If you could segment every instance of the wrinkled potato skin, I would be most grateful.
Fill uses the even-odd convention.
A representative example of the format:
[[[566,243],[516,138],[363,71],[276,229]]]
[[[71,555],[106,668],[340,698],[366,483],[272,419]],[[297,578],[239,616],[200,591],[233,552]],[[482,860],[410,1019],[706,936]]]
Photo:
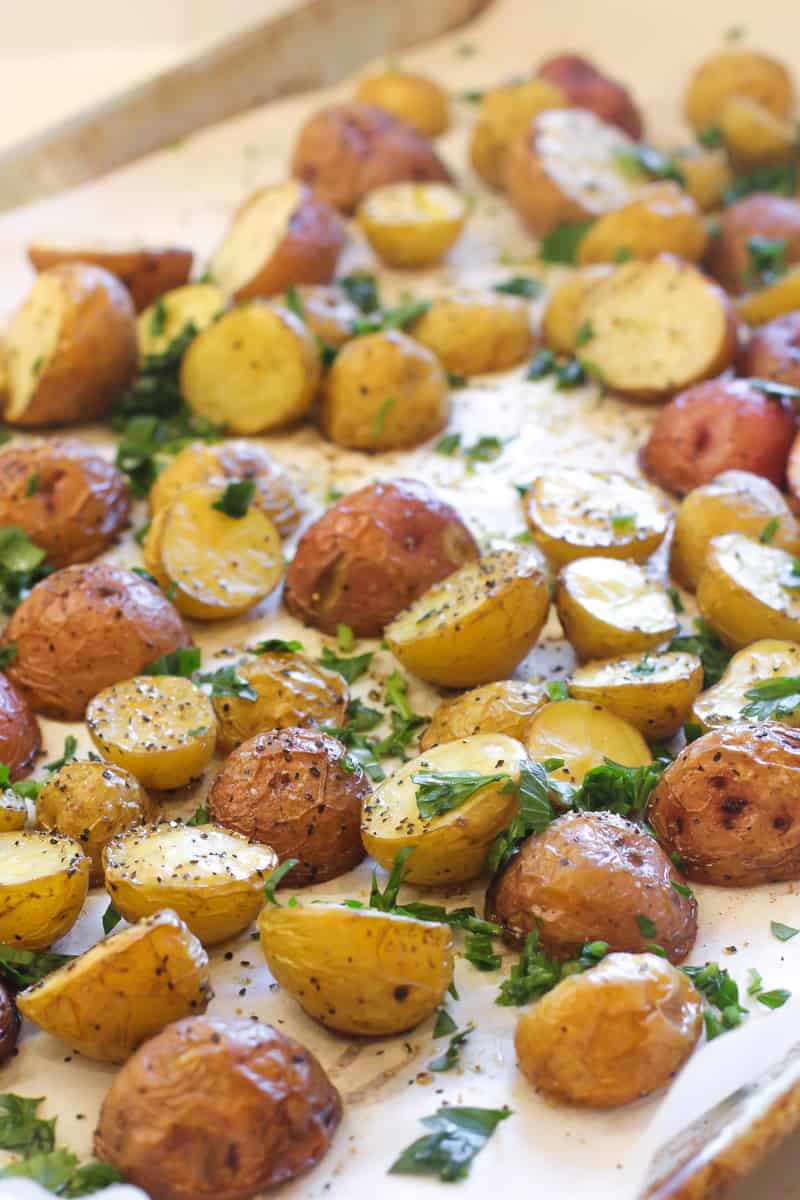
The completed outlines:
[[[338,623],[348,624],[359,637],[380,636],[386,624],[433,584],[479,554],[477,543],[453,507],[443,502],[422,482],[397,479],[371,484],[337,501],[302,535],[286,576],[284,602],[290,613],[304,622],[334,635]]]
[[[727,99],[732,96],[745,96],[759,103],[775,116],[784,118],[789,116],[793,102],[793,90],[790,76],[783,64],[768,56],[754,51],[733,49],[718,52],[705,60],[695,71],[690,81],[685,98],[685,115],[693,129],[702,130],[717,120]]]
[[[800,766],[800,730],[776,723],[733,722],[707,733],[692,743],[668,767],[650,798],[646,816],[661,844],[680,855],[687,878],[724,887],[750,886],[800,878],[800,823],[797,819],[797,794]]]
[[[747,376],[771,379],[800,389],[800,310],[777,318],[754,330],[741,357],[741,370]]]
[[[21,1024],[19,1015],[12,992],[4,983],[0,982],[0,1063],[5,1062],[15,1052]]]
[[[130,503],[127,481],[121,471],[78,441],[55,440],[24,446],[14,446],[0,453],[0,525],[19,525],[29,538],[44,550],[48,564],[61,567],[93,559],[110,545],[128,522]],[[35,491],[29,496],[27,491],[32,476],[36,481]]]
[[[523,944],[528,934],[539,928],[542,947],[561,960],[576,957],[585,941],[607,941],[612,951],[644,952],[649,942],[658,942],[671,962],[681,962],[693,947],[697,930],[697,900],[680,895],[671,884],[683,880],[657,842],[637,825],[611,812],[569,812],[557,818],[541,833],[528,838],[488,890],[486,907],[487,917],[503,926],[505,936],[512,944]],[[649,916],[658,931],[654,937],[645,937],[637,924],[636,915]]]
[[[718,230],[711,243],[709,258],[710,272],[726,290],[735,294],[744,293],[752,284],[750,277],[752,261],[748,246],[749,239],[756,235],[784,241],[786,245],[784,259],[787,266],[800,261],[800,200],[766,193],[754,193],[740,199],[722,211],[718,223]]]
[[[107,563],[68,566],[39,582],[12,615],[4,631],[3,641],[17,644],[17,656],[7,669],[8,677],[35,711],[62,720],[81,720],[90,699],[108,685],[136,676],[142,668],[164,654],[191,643],[178,612],[157,587],[131,572]]]
[[[26,253],[37,272],[68,263],[82,263],[100,267],[116,276],[129,292],[136,311],[141,312],[166,292],[188,284],[194,256],[192,251],[174,247],[155,250],[140,249],[127,251],[93,251],[87,248],[74,249],[62,249],[32,242]]]
[[[94,1154],[117,1167],[128,1182],[142,1188],[152,1200],[243,1200],[290,1179],[314,1165],[326,1153],[341,1117],[341,1099],[318,1062],[301,1044],[265,1024],[242,1019],[196,1016],[174,1023],[141,1047],[115,1077],[102,1107],[94,1140]]]
[[[538,1090],[558,1101],[599,1108],[616,1107],[642,1097],[665,1085],[691,1054],[702,1032],[702,999],[688,978],[669,963],[653,954],[636,955],[613,954],[585,973],[568,977],[536,1004],[522,1012],[517,1025],[515,1043],[521,1069]]]
[[[642,117],[628,90],[623,85],[595,67],[589,60],[579,55],[565,53],[548,58],[538,69],[537,75],[561,88],[567,95],[569,104],[592,111],[605,122],[616,125],[634,139],[641,139],[643,131]]]
[[[643,186],[629,203],[614,211],[602,214],[581,240],[578,247],[577,260],[581,266],[614,262],[618,251],[625,249],[635,258],[648,259],[665,252],[675,254],[688,261],[697,262],[703,258],[708,242],[708,235],[699,210],[689,195],[673,181],[662,181]]]
[[[37,720],[27,702],[6,676],[0,672],[0,762],[9,767],[11,783],[29,774],[41,744],[41,736]]]
[[[420,134],[429,138],[436,137],[445,132],[449,124],[448,95],[439,84],[422,74],[398,69],[388,69],[361,80],[356,92],[356,99],[382,109],[410,125]]]
[[[528,305],[521,298],[497,293],[473,291],[437,298],[412,327],[413,336],[437,356],[448,371],[467,376],[506,370],[522,361],[528,354],[533,343]]]
[[[522,741],[530,717],[549,700],[544,687],[515,680],[500,680],[470,690],[454,698],[441,701],[420,739],[420,751],[423,752],[437,745],[482,733],[501,733]]]
[[[362,800],[371,793],[370,783],[360,767],[348,773],[339,764],[346,750],[338,740],[316,730],[290,728],[256,735],[232,753],[217,776],[208,795],[208,809],[211,819],[254,840],[269,844],[282,860],[293,856],[299,862],[284,878],[284,884],[301,885],[324,882],[352,870],[365,856],[360,833]]]
[[[531,121],[538,113],[547,109],[566,107],[568,102],[564,91],[545,79],[536,78],[502,85],[488,90],[481,100],[476,120],[473,126],[469,150],[472,166],[488,186],[500,190],[504,185],[507,155],[512,144],[525,133]]]

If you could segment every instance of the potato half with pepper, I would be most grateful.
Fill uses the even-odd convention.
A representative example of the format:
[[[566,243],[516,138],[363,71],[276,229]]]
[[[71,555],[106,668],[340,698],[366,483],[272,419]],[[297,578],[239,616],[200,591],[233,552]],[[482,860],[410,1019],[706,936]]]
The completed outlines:
[[[736,533],[729,533],[712,539],[708,547],[705,566],[697,586],[697,603],[700,613],[725,644],[734,649],[740,649],[761,638],[800,641],[800,591],[794,569],[795,557],[787,551]]]
[[[411,328],[414,337],[436,355],[446,370],[469,377],[475,375],[507,370],[523,361],[528,354],[533,343],[529,305],[521,298],[488,290],[469,289],[435,297],[425,313],[416,320]]]
[[[626,656],[586,663],[575,670],[568,683],[570,696],[599,704],[637,728],[644,737],[653,742],[672,737],[690,716],[693,702],[703,686],[703,668],[699,657],[689,653],[675,651]]]
[[[35,831],[18,830],[0,833],[0,942],[32,950],[44,949],[60,939],[69,931],[79,916],[87,895],[91,862],[82,852],[80,844],[72,838]]]
[[[678,629],[673,605],[664,589],[650,579],[638,564],[597,556],[577,559],[563,568],[556,585],[556,606],[564,631],[580,661],[610,657],[650,650],[667,641]]]
[[[752,688],[769,688],[770,683],[784,679],[793,679],[800,675],[800,643],[771,639],[760,639],[739,651],[733,656],[718,683],[696,696],[691,717],[707,732],[712,728],[732,722],[752,718],[748,708],[759,697],[747,694]],[[781,712],[779,719],[785,724],[800,725],[800,710]]]
[[[623,766],[634,767],[646,765],[652,757],[644,738],[634,725],[598,703],[582,699],[567,699],[541,707],[529,721],[523,740],[528,757],[536,762],[553,758],[563,760],[563,765],[552,773],[554,779],[580,786],[588,771],[603,764],[607,758]]]
[[[137,318],[137,342],[140,361],[150,356],[164,355],[172,344],[191,326],[197,332],[204,330],[226,310],[228,299],[222,289],[213,282],[188,284],[171,290],[159,298],[158,302],[145,309]]]
[[[510,679],[497,681],[473,689],[451,699],[442,700],[420,738],[420,747],[423,752],[436,745],[481,733],[501,733],[522,740],[530,717],[548,701],[546,689],[541,685]]]

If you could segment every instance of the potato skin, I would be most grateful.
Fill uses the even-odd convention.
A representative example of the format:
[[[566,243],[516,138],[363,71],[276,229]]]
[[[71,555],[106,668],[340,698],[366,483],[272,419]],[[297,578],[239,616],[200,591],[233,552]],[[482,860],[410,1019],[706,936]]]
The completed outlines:
[[[425,484],[414,480],[398,479],[370,484],[333,504],[301,537],[286,576],[284,603],[291,614],[325,632],[334,634],[338,623],[348,624],[358,636],[379,636],[386,624],[430,586],[467,561],[479,557],[478,545],[456,511],[437,497]]]
[[[303,187],[298,205],[291,217],[286,234],[273,253],[248,281],[234,293],[234,299],[240,301],[283,293],[291,284],[325,284],[332,279],[345,239],[345,232],[341,221],[331,205]]]
[[[341,1099],[317,1060],[301,1044],[267,1025],[245,1019],[198,1016],[177,1021],[140,1047],[117,1074],[104,1101],[94,1139],[94,1154],[117,1167],[127,1181],[142,1188],[154,1200],[243,1200],[290,1179],[314,1165],[326,1153],[341,1117]]]
[[[514,296],[473,290],[469,292],[436,298],[412,328],[413,336],[437,356],[447,370],[467,376],[505,370],[521,362],[528,354],[533,343],[528,304]]]
[[[14,612],[3,633],[4,643],[16,642],[18,655],[6,670],[11,681],[35,711],[57,719],[81,720],[90,699],[105,687],[138,674],[144,666],[163,655],[191,642],[177,611],[158,588],[133,573],[106,562],[65,567],[39,582]]]
[[[591,110],[605,122],[616,125],[634,139],[641,139],[643,131],[643,121],[639,110],[625,86],[598,69],[591,61],[578,54],[562,53],[548,59],[538,67],[537,75],[560,87],[566,94],[570,105]]]
[[[800,822],[797,818],[797,793],[800,765],[800,730],[777,723],[732,722],[703,735],[687,747],[665,771],[648,803],[647,818],[662,845],[679,854],[687,878],[724,887],[749,886],[800,878]]]
[[[41,737],[38,722],[27,702],[4,673],[0,673],[0,762],[9,768],[11,783],[29,774],[41,744]]]
[[[447,94],[438,83],[424,75],[399,69],[388,69],[367,77],[361,81],[356,92],[357,99],[384,110],[404,121],[422,135],[430,138],[438,136],[447,130],[449,122],[448,101]]]
[[[451,699],[442,700],[420,738],[420,751],[423,752],[437,745],[482,733],[501,733],[522,741],[530,717],[549,700],[544,687],[511,679],[498,681],[474,688]]]
[[[21,1023],[20,1018],[11,989],[0,980],[0,1063],[4,1062],[15,1053]]]
[[[30,539],[44,550],[48,564],[61,567],[93,559],[111,544],[116,536],[129,523],[130,497],[127,482],[121,471],[77,440],[55,440],[23,446],[13,446],[0,453],[0,525],[17,525],[24,529]],[[32,476],[36,482],[34,493],[28,496],[27,490]]]
[[[348,772],[340,764],[347,751],[336,739],[314,729],[289,728],[256,735],[232,753],[215,779],[208,796],[208,809],[211,819],[254,840],[270,844],[281,860],[292,857],[299,861],[284,878],[285,883],[295,885],[319,883],[338,877],[355,867],[365,857],[360,832],[362,800],[371,794],[371,785],[360,767]]]
[[[334,285],[300,285],[297,290],[303,307],[305,321],[309,329],[330,346],[340,347],[353,336],[355,323],[361,314],[342,289]]]
[[[800,201],[767,193],[753,193],[742,198],[722,211],[718,224],[718,231],[712,240],[709,257],[709,267],[712,274],[727,291],[737,294],[745,292],[752,283],[751,276],[752,261],[748,246],[749,239],[755,235],[786,241],[784,260],[787,265],[800,261]]]
[[[790,116],[793,100],[792,79],[783,64],[768,55],[745,49],[731,49],[715,53],[701,63],[690,80],[685,99],[685,114],[690,125],[699,131],[717,120],[726,101],[732,96],[741,95],[759,103],[775,116],[783,118]]]
[[[626,249],[633,258],[648,259],[664,252],[675,254],[691,262],[699,262],[707,249],[708,235],[699,210],[690,196],[673,181],[660,181],[643,186],[629,202],[618,209],[602,214],[581,240],[577,252],[577,262],[583,266],[614,262],[619,251]]]
[[[136,311],[141,312],[164,293],[188,283],[194,256],[192,251],[174,247],[159,249],[146,249],[107,251],[84,248],[74,249],[60,248],[42,243],[33,243],[26,249],[29,260],[37,272],[68,263],[83,263],[100,267],[116,276],[129,292]]]
[[[777,318],[754,330],[741,356],[740,365],[742,372],[748,376],[771,379],[800,388],[800,310]]]
[[[471,165],[489,187],[500,189],[504,186],[507,158],[511,145],[524,134],[533,118],[540,112],[549,109],[567,107],[568,101],[565,91],[545,79],[535,78],[515,81],[489,89],[482,98],[472,130],[469,150]]]

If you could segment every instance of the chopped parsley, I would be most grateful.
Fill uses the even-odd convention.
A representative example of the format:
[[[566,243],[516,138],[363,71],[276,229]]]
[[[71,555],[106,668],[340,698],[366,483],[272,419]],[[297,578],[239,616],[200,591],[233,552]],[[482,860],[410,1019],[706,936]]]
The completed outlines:
[[[45,551],[31,541],[21,527],[13,525],[0,526],[0,611],[8,613],[12,612],[35,584],[49,574],[51,569],[45,565]]]
[[[779,518],[773,517],[763,526],[759,533],[759,541],[763,544],[768,544],[772,542],[779,528],[780,524]]]
[[[201,650],[197,647],[182,647],[156,659],[144,667],[143,674],[152,675],[165,675],[189,677],[201,667]]]
[[[355,642],[355,636],[351,627],[345,624],[337,624],[336,635],[338,649],[343,653],[348,653],[353,649]]]
[[[186,821],[187,826],[197,827],[209,823],[210,818],[208,812],[204,806],[200,805],[196,807],[194,814]]]
[[[644,914],[636,914],[636,922],[640,932],[645,937],[652,938],[657,936],[657,930],[655,925],[651,918]]]
[[[17,643],[11,642],[0,647],[0,670],[4,670],[17,658]]]
[[[464,449],[464,456],[472,466],[476,462],[487,463],[496,460],[502,452],[505,441],[494,435],[483,435],[472,445]]]
[[[437,1016],[435,1026],[433,1032],[433,1038],[436,1039],[447,1036],[456,1032],[457,1028],[456,1023],[448,1012],[446,1008],[440,1008],[437,1012]]]
[[[354,333],[357,337],[385,330],[398,329],[402,330],[425,314],[430,307],[430,301],[420,300],[411,300],[397,306],[357,318],[354,327]]]
[[[353,305],[358,308],[360,312],[367,315],[377,311],[381,306],[376,277],[368,272],[356,272],[341,278],[335,282],[344,292]]]
[[[378,911],[391,912],[395,910],[398,893],[405,873],[405,865],[407,860],[413,852],[414,847],[404,847],[398,851],[395,857],[391,871],[384,890],[380,889],[377,878],[377,874],[373,869],[369,907]]]
[[[277,888],[284,877],[294,866],[296,866],[299,860],[295,858],[287,858],[274,869],[265,880],[264,887],[264,892],[267,902],[279,908],[280,904],[275,894]]]
[[[472,770],[441,772],[423,769],[416,772],[411,778],[416,787],[416,801],[421,818],[426,819],[438,816],[461,806],[473,796],[476,792],[489,785],[509,778],[507,773],[484,775]]]
[[[0,943],[0,975],[19,991],[29,987],[43,979],[52,972],[73,959],[75,955],[61,954],[50,951],[34,951]],[[0,1130],[2,1127],[2,1119],[0,1119]]]
[[[711,123],[695,133],[695,137],[697,142],[706,149],[714,149],[719,148],[722,144],[722,133],[719,124],[715,123]]]
[[[779,940],[784,942],[792,939],[800,933],[800,929],[795,928],[781,922],[773,921],[770,924],[770,929],[773,935]]]
[[[447,383],[449,388],[455,390],[466,387],[468,383],[468,379],[464,376],[448,370],[446,372]]]
[[[9,1093],[0,1096],[0,1148],[14,1152],[19,1158],[0,1169],[0,1179],[27,1178],[35,1181],[56,1194],[71,1197],[87,1195],[122,1180],[122,1176],[108,1163],[92,1159],[80,1166],[77,1156],[65,1148],[55,1148],[55,1118],[43,1119],[35,1115],[44,1098],[28,1098]]]
[[[529,276],[516,275],[503,282],[494,285],[493,290],[499,293],[508,294],[531,299],[539,296],[544,288],[541,281]]]
[[[336,671],[349,683],[353,683],[367,671],[374,656],[374,652],[367,652],[363,654],[347,658],[337,656],[329,647],[323,646],[319,661],[322,665]]]
[[[520,767],[520,780],[518,788],[519,810],[508,827],[496,836],[490,847],[487,858],[487,867],[493,873],[502,869],[512,856],[517,845],[532,833],[542,832],[554,818],[555,814],[550,794],[550,782],[547,771],[548,764],[526,761]]]
[[[459,1065],[461,1050],[464,1044],[474,1030],[474,1026],[468,1025],[464,1029],[456,1031],[450,1038],[446,1050],[428,1063],[425,1069],[431,1072],[442,1072],[450,1070]]]
[[[704,1013],[706,1036],[709,1041],[740,1025],[748,1014],[746,1009],[740,1005],[738,986],[726,970],[719,967],[718,963],[712,962],[700,967],[687,966],[680,968],[691,980],[710,1006]]]
[[[295,640],[287,640],[276,638],[271,638],[265,640],[250,648],[250,652],[256,655],[261,655],[273,652],[302,652],[304,648],[302,642]]]
[[[575,335],[575,344],[576,348],[580,348],[591,340],[596,335],[591,320],[585,319],[579,326]]]
[[[562,963],[550,957],[539,945],[540,932],[536,928],[527,936],[524,948],[517,962],[512,968],[508,978],[501,985],[495,1003],[501,1006],[523,1006],[541,998],[544,994],[553,989],[563,978],[583,971],[597,964],[609,952],[609,944],[603,940],[584,944],[577,959]]]
[[[148,326],[148,331],[151,337],[156,338],[162,336],[166,329],[168,316],[166,306],[163,297],[160,297],[154,305],[150,318]]]
[[[747,247],[749,258],[748,266],[745,273],[745,282],[749,285],[765,285],[773,282],[786,271],[786,259],[787,243],[785,239],[774,239],[756,233],[747,239]]]
[[[453,1182],[467,1177],[474,1159],[487,1143],[500,1122],[512,1115],[508,1108],[494,1110],[470,1107],[443,1106],[433,1115],[422,1119],[422,1124],[432,1132],[414,1141],[395,1161],[388,1171],[393,1174],[413,1174],[434,1175],[444,1182]]]
[[[372,434],[377,437],[382,433],[386,418],[391,410],[398,402],[398,396],[389,396],[382,401],[375,416],[372,427]]]
[[[563,680],[552,680],[547,682],[545,686],[548,697],[551,702],[559,702],[569,699],[569,691],[567,683]]]
[[[757,720],[779,720],[784,717],[788,717],[795,713],[800,706],[800,676],[788,676],[766,679],[758,682],[745,691],[744,695],[750,702],[742,710],[742,715]]]
[[[723,205],[729,206],[744,196],[756,192],[769,192],[788,197],[795,195],[797,180],[797,168],[795,163],[783,163],[756,167],[748,173],[736,176],[723,193]]]
[[[34,471],[29,474],[26,484],[25,493],[26,497],[32,497],[37,493],[39,485],[40,475],[39,471]]]
[[[228,483],[218,499],[211,504],[212,509],[219,511],[233,519],[241,519],[245,517],[255,496],[256,484],[252,478],[247,478]]]
[[[435,452],[444,456],[453,456],[459,448],[461,443],[461,435],[457,433],[444,434],[437,442],[434,448]]]
[[[780,988],[769,991],[762,991],[756,994],[756,998],[758,1002],[773,1010],[782,1007],[791,996],[791,992],[785,989]]]
[[[634,528],[636,524],[636,514],[622,514],[612,515],[610,519],[612,528],[615,532],[622,532],[630,530]]]
[[[49,763],[45,764],[45,770],[52,773],[56,772],[69,762],[75,758],[78,746],[77,738],[73,735],[67,735],[65,738],[62,754],[59,758]]]
[[[622,151],[616,155],[617,161],[623,170],[637,178],[643,174],[657,180],[673,180],[685,188],[686,184],[686,176],[673,159],[646,143],[640,143],[631,150]]]
[[[197,676],[198,683],[211,685],[211,697],[231,695],[254,702],[258,697],[258,693],[250,684],[239,675],[235,666],[230,665],[211,672],[207,672]]]
[[[102,927],[105,934],[109,934],[119,923],[122,919],[121,915],[115,907],[112,900],[110,901],[102,917]]]
[[[593,223],[593,219],[562,224],[543,238],[540,243],[539,250],[539,256],[543,261],[553,263],[561,263],[570,265],[575,263],[578,246]]]
[[[678,588],[674,586],[669,586],[666,590],[674,611],[678,614],[680,614],[685,611],[685,607],[681,598]]]
[[[704,670],[704,688],[708,689],[720,680],[733,654],[721,641],[716,634],[700,616],[694,619],[695,634],[683,634],[673,637],[668,646],[668,651],[684,651],[695,655],[701,659]]]

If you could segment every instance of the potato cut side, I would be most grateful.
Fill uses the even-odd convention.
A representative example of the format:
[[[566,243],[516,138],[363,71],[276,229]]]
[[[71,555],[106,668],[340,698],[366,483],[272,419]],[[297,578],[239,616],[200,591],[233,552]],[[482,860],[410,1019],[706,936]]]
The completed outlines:
[[[685,112],[690,125],[699,131],[718,121],[726,104],[732,96],[746,97],[758,103],[778,118],[789,118],[793,104],[793,88],[790,74],[782,63],[770,56],[747,49],[732,49],[718,52],[702,62],[692,76],[685,98]]]
[[[0,791],[0,832],[5,832],[19,830],[23,828],[27,820],[27,806],[23,798],[19,796],[10,788]]]
[[[800,307],[800,267],[793,267],[767,285],[747,293],[734,301],[738,315],[750,325],[761,325],[777,317],[796,310]]]
[[[636,564],[605,557],[590,557],[576,560],[564,568],[557,583],[556,606],[566,634],[580,660],[597,659],[651,649],[670,638],[678,629],[673,607],[665,591],[650,580],[642,568]]]
[[[137,320],[137,342],[140,359],[150,356],[163,354],[176,338],[191,324],[198,334],[210,325],[225,309],[227,303],[225,294],[220,287],[212,283],[189,284],[170,291],[141,313]]]
[[[90,1060],[123,1063],[139,1045],[173,1021],[205,1010],[212,996],[207,955],[199,941],[174,912],[164,910],[107,938],[17,996],[17,1005],[22,1015]]]
[[[577,108],[564,108],[545,111],[537,115],[532,128],[532,141],[544,172],[563,195],[580,208],[585,215],[592,216],[619,208],[629,200],[635,187],[644,181],[639,176],[633,180],[625,159],[634,149],[634,143],[619,128],[607,124],[590,111]]]
[[[598,704],[581,699],[571,699],[546,705],[531,718],[524,741],[527,758],[541,762],[549,758],[563,759],[564,765],[551,773],[554,779],[580,786],[587,771],[603,764],[606,758],[624,766],[635,767],[647,764],[652,760],[652,755],[642,735],[634,726]]]
[[[754,642],[734,655],[719,682],[699,695],[693,705],[693,719],[700,724],[704,732],[732,721],[747,720],[742,711],[754,700],[744,694],[756,684],[771,679],[800,676],[800,643],[766,638]],[[800,725],[800,711],[782,714],[779,719],[785,724]]]
[[[672,737],[682,726],[689,716],[693,702],[703,685],[703,666],[698,656],[683,652],[668,652],[657,654],[646,652],[642,655],[625,656],[588,663],[574,671],[568,685],[571,697],[602,705],[635,727],[651,742]]]
[[[83,855],[79,843],[71,838],[31,831],[0,832],[0,942],[34,950],[46,948],[66,934],[77,919],[87,895],[90,869],[89,859]]]
[[[645,185],[622,207],[601,215],[580,241],[577,252],[577,260],[582,265],[614,262],[622,252],[635,259],[650,259],[663,252],[672,253],[695,263],[703,258],[708,244],[708,235],[701,215],[693,199],[674,182],[664,181]]]
[[[561,354],[570,355],[575,351],[578,328],[577,316],[580,306],[588,292],[597,282],[611,274],[613,267],[609,264],[602,263],[573,270],[550,294],[542,318],[542,330],[547,346]]]
[[[456,189],[446,184],[433,182],[402,182],[383,186],[367,194],[359,207],[357,218],[373,249],[390,266],[411,268],[432,265],[444,256],[459,236],[466,220],[467,210],[465,199]]]
[[[213,278],[228,295],[234,295],[247,285],[273,256],[289,231],[290,223],[307,189],[297,180],[289,180],[276,186],[259,189],[240,209],[224,239],[213,255],[209,269]]]
[[[269,968],[279,984],[314,1018],[337,1032],[360,1036],[385,1036],[409,1030],[428,1017],[443,1000],[451,981],[454,964],[452,933],[446,926],[367,909],[357,910],[341,905],[323,904],[316,906],[299,904],[292,907],[270,907],[263,909],[259,921],[262,949]]]
[[[779,118],[758,102],[746,96],[737,95],[727,98],[719,113],[718,122],[723,144],[734,161],[743,168],[751,168],[761,165],[787,161],[796,153],[795,130],[790,121]]]
[[[5,412],[6,419],[13,422],[25,413],[41,377],[58,346],[67,305],[67,297],[61,280],[56,276],[46,274],[38,276],[24,304],[11,319],[5,337],[5,359],[8,394]]]
[[[697,602],[700,613],[730,648],[740,649],[759,639],[772,638],[800,642],[800,577],[794,574],[795,557],[788,552],[732,532],[715,538],[709,544],[705,568],[698,583]]]
[[[442,701],[434,713],[420,740],[420,746],[423,751],[439,744],[481,733],[501,733],[518,739],[522,739],[529,719],[549,699],[544,686],[512,679],[496,681],[461,694],[453,699]]]

